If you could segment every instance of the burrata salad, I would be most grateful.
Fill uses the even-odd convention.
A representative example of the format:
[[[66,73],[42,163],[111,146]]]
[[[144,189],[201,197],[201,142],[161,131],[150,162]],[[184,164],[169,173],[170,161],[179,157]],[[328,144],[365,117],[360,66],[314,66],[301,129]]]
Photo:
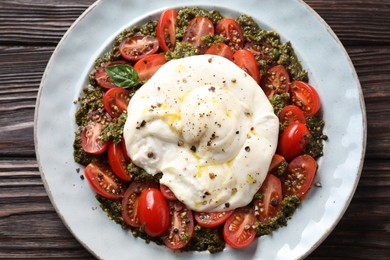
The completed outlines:
[[[320,116],[320,100],[315,88],[308,83],[307,73],[300,63],[290,42],[283,43],[277,33],[264,30],[250,16],[242,15],[235,18],[223,17],[218,11],[192,7],[176,10],[170,9],[163,12],[159,19],[126,29],[116,37],[109,51],[97,59],[91,72],[89,82],[77,102],[78,108],[75,118],[78,126],[73,147],[75,161],[85,166],[84,175],[94,190],[104,212],[113,220],[134,235],[178,251],[209,251],[213,253],[222,251],[227,243],[232,248],[245,248],[259,236],[266,235],[286,224],[311,188],[317,169],[316,159],[321,156],[326,137],[323,133],[324,124]]]

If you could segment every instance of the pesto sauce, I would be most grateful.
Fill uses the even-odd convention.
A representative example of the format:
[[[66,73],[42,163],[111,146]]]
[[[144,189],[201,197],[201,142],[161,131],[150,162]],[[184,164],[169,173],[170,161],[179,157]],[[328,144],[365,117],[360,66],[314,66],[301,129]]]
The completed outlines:
[[[112,141],[114,143],[120,143],[123,139],[123,132],[127,117],[127,113],[123,113],[117,118],[113,118],[111,122],[109,123],[107,127],[105,127],[102,133],[102,142],[105,143],[108,141]]]
[[[75,162],[80,163],[80,164],[85,166],[92,162],[99,161],[103,161],[104,157],[100,155],[95,155],[86,153],[83,149],[81,145],[81,128],[80,126],[78,130],[75,134],[75,139],[73,143],[73,155]]]
[[[211,253],[215,253],[220,252],[225,248],[225,242],[222,237],[220,228],[204,228],[198,225],[194,226],[194,235],[190,241],[183,250],[186,251],[203,251],[207,250]]]
[[[193,56],[197,54],[197,50],[192,44],[185,42],[177,42],[174,51],[169,51],[165,53],[167,60],[184,58],[187,57]]]
[[[292,81],[297,80],[308,82],[308,76],[307,72],[303,69],[301,64],[298,59],[294,51],[290,42],[285,42],[287,43],[282,44],[279,49],[280,51],[280,55],[278,60],[278,64],[285,66],[291,77]]]
[[[306,124],[309,129],[311,134],[309,138],[309,142],[306,146],[304,150],[304,153],[311,155],[315,159],[322,156],[323,154],[323,144],[328,138],[327,136],[323,134],[323,129],[325,125],[325,122],[317,117],[313,116],[313,117],[308,116],[307,118],[306,116]]]
[[[83,95],[78,99],[79,107],[77,111],[76,112],[75,117],[77,125],[82,126],[84,126],[87,122],[88,113],[96,111],[103,110],[103,99],[104,91],[99,87],[93,87],[91,86],[86,88],[83,91]]]
[[[132,163],[129,163],[127,167],[128,171],[131,175],[134,181],[139,182],[148,182],[150,181],[159,182],[162,176],[162,173],[159,173],[155,175],[154,176],[149,174],[143,169],[139,167]]]
[[[270,234],[273,231],[279,228],[287,225],[287,221],[291,218],[294,213],[296,209],[300,204],[301,202],[299,198],[295,196],[287,196],[289,197],[285,197],[281,203],[281,210],[275,217],[268,220],[268,223],[256,222],[255,227],[257,233],[256,236],[261,236]]]
[[[275,94],[270,100],[270,102],[274,110],[275,115],[278,116],[281,110],[286,106],[291,104],[291,98],[289,93],[283,93],[279,94]]]

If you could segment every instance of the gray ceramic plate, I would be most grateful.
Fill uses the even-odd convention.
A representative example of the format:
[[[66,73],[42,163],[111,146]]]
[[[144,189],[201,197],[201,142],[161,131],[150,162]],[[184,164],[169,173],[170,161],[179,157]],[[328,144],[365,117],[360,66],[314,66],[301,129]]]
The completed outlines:
[[[344,48],[326,23],[308,6],[301,0],[250,0],[245,2],[234,0],[207,1],[203,0],[194,1],[160,0],[143,1],[139,0],[100,0],[93,5],[76,21],[63,38],[51,58],[42,80],[37,102],[35,118],[35,136],[36,152],[43,181],[52,203],[65,224],[78,240],[97,257],[105,259],[149,259],[154,258],[165,259],[182,258],[205,259],[245,259],[249,258],[268,259],[292,259],[305,257],[323,241],[336,225],[348,206],[359,180],[365,150],[366,132],[365,110],[361,88],[354,68]],[[326,122],[325,132],[330,137],[324,148],[325,156],[319,160],[319,169],[316,180],[322,182],[322,188],[313,188],[308,197],[289,222],[288,226],[260,239],[247,248],[240,250],[234,250],[228,247],[221,253],[211,255],[207,252],[183,253],[174,253],[164,247],[153,244],[145,244],[143,240],[135,238],[108,219],[99,207],[93,192],[86,181],[82,181],[76,170],[82,167],[73,161],[72,148],[75,128],[74,115],[77,107],[74,103],[87,83],[87,77],[95,59],[105,51],[119,32],[129,26],[157,17],[162,10],[171,7],[189,6],[194,4],[212,9],[219,9],[224,15],[235,17],[242,12],[251,16],[264,28],[278,32],[284,41],[291,41],[303,65],[309,72],[310,82],[318,91],[322,104],[323,117]]]

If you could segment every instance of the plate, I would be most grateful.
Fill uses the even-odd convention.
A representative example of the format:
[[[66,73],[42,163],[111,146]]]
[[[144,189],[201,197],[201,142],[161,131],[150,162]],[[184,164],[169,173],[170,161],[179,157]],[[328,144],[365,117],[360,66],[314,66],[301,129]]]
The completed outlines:
[[[53,205],[64,223],[77,239],[96,257],[104,259],[156,258],[163,259],[181,258],[200,259],[292,259],[305,257],[317,247],[328,235],[339,221],[349,204],[357,185],[363,164],[366,140],[366,122],[364,102],[360,84],[352,64],[344,48],[330,28],[310,7],[300,0],[285,0],[281,1],[265,0],[251,0],[244,3],[235,0],[199,1],[155,0],[148,1],[134,0],[100,0],[91,6],[71,27],[65,35],[54,52],[48,64],[41,83],[36,106],[35,119],[35,141],[36,153],[43,182]],[[309,72],[310,83],[316,88],[321,98],[323,117],[326,123],[324,131],[329,138],[324,147],[324,156],[318,161],[319,169],[316,180],[322,184],[321,188],[312,188],[308,197],[298,209],[287,226],[259,239],[245,250],[234,250],[228,247],[223,252],[212,255],[207,252],[175,253],[164,247],[146,243],[142,239],[137,239],[107,218],[100,208],[88,183],[80,179],[80,166],[73,161],[72,146],[76,125],[74,119],[76,108],[74,103],[87,83],[87,77],[95,59],[105,51],[119,32],[125,28],[152,18],[157,18],[163,9],[194,5],[219,10],[226,16],[236,17],[241,13],[253,16],[263,28],[278,32],[283,42],[290,41],[303,65]]]

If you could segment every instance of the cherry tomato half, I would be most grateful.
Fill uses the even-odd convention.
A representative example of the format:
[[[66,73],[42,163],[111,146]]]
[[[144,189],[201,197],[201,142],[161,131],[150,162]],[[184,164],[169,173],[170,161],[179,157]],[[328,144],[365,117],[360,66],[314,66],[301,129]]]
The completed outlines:
[[[177,200],[175,201],[168,201],[169,211],[170,211],[171,221],[170,226],[167,233],[162,237],[163,241],[168,248],[175,250],[180,249],[186,246],[192,237],[194,233],[194,221],[192,211],[179,201]]]
[[[221,212],[195,212],[194,216],[196,221],[200,226],[209,228],[218,226],[226,222],[226,220],[234,213],[234,209],[229,211]]]
[[[320,108],[320,99],[317,92],[316,91],[313,87],[306,83],[301,81],[293,81],[290,86],[291,99],[293,103],[297,106],[307,115],[312,116],[316,114]]]
[[[131,162],[131,158],[129,156],[127,152],[125,140],[123,139],[121,142],[122,149],[124,157],[125,157],[126,161]]]
[[[199,16],[197,16],[190,21],[182,40],[185,42],[191,43],[194,47],[198,50],[199,54],[204,54],[208,47],[202,40],[202,37],[206,36],[211,34],[212,36],[214,33],[214,26],[212,22],[212,21],[207,18]]]
[[[127,165],[128,163],[125,158],[124,155],[121,144],[119,143],[120,144],[111,143],[108,148],[108,158],[109,164],[116,175],[116,176],[125,181],[129,181],[133,178],[127,169]]]
[[[142,59],[148,55],[156,53],[159,48],[159,43],[157,38],[152,36],[147,36],[136,34],[130,38],[123,40],[119,45],[119,51],[122,57],[128,60],[132,61],[136,61]]]
[[[149,236],[154,237],[159,236],[163,234],[168,230],[170,223],[170,219],[168,205],[165,199],[159,190],[154,188],[148,188],[141,193],[138,199],[137,216],[138,214],[139,223],[143,226],[145,231]]]
[[[167,60],[164,54],[160,53],[161,54],[155,54],[149,55],[144,58],[140,60],[134,65],[134,69],[137,71],[139,79],[142,83],[150,79],[161,66],[167,62]]]
[[[205,52],[205,54],[209,54],[221,56],[231,60],[233,59],[233,52],[229,46],[223,43],[217,43],[213,45]]]
[[[160,190],[162,194],[165,198],[165,199],[170,200],[177,200],[176,196],[174,194],[170,189],[169,187],[163,184],[160,184]]]
[[[141,225],[138,218],[138,199],[142,191],[148,188],[156,188],[157,184],[153,182],[138,182],[134,181],[128,188],[124,194],[123,196],[122,203],[122,211],[121,213],[124,220],[128,225],[135,227],[140,227]]]
[[[295,195],[302,199],[304,198],[311,186],[315,176],[317,165],[315,159],[309,155],[304,154],[298,157],[291,161],[288,167],[287,172],[284,176],[281,177],[281,180],[283,188],[283,193],[288,196]]]
[[[103,64],[99,67],[97,68],[94,76],[97,83],[100,87],[107,89],[113,88],[118,86],[112,83],[110,78],[105,69],[107,67],[120,64],[129,64],[125,61],[119,61],[113,61],[107,62]]]
[[[293,123],[286,128],[282,133],[279,139],[278,146],[278,153],[284,157],[288,161],[290,161],[301,154],[306,145],[308,141],[308,136],[310,135],[310,131],[308,129],[304,124],[298,123]]]
[[[97,113],[92,113],[88,118],[89,120],[87,124],[81,134],[81,145],[83,149],[86,153],[95,154],[100,154],[104,152],[107,148],[109,144],[109,142],[103,143],[101,139],[102,139],[103,126],[100,119],[105,118],[107,117],[102,115],[101,114],[96,112]],[[95,119],[95,117],[97,118],[99,119]]]
[[[119,117],[123,112],[127,112],[127,107],[130,100],[130,93],[128,90],[121,88],[111,88],[104,94],[103,99],[103,104],[106,111],[113,117]]]
[[[219,21],[216,27],[216,34],[225,37],[227,40],[227,44],[235,51],[243,48],[244,44],[244,39],[241,27],[240,26],[234,19],[230,18],[223,18],[223,19]]]
[[[125,184],[119,179],[115,175],[109,167],[105,164],[98,162],[89,163],[85,169],[85,175],[90,184],[95,191],[95,192],[104,197],[110,199],[117,200],[122,198],[124,194],[125,190]]]
[[[282,126],[282,129],[284,129],[293,123],[297,123],[306,124],[306,119],[304,114],[300,108],[294,105],[288,105],[283,108],[280,112],[278,118],[279,116],[279,121]]]
[[[233,58],[233,62],[238,66],[249,74],[257,83],[258,84],[260,84],[260,73],[258,65],[254,56],[250,51],[246,50],[239,50],[234,53]]]
[[[277,176],[280,176],[284,174],[287,168],[288,164],[283,156],[282,156],[278,154],[274,154],[273,158],[272,158],[270,166],[268,172],[269,174],[273,174]]]
[[[250,41],[252,42],[247,42],[244,47],[244,49],[246,49],[250,51],[255,56],[256,60],[264,60],[267,65],[271,65],[275,63],[276,62],[272,59],[270,54],[273,48],[272,45],[266,42]]]
[[[284,66],[280,65],[277,65],[272,67],[267,71],[265,76],[262,81],[262,88],[268,98],[272,98],[274,94],[286,93],[289,89],[290,78],[288,73]]]
[[[168,51],[172,51],[175,49],[176,43],[176,33],[177,19],[178,13],[174,10],[170,9],[165,11],[164,11],[161,16],[157,26],[156,33],[161,49],[165,52]]]
[[[223,231],[223,235],[225,240],[227,244],[234,248],[243,248],[247,246],[253,242],[256,235],[256,231],[253,227],[256,221],[256,219],[253,210],[247,207],[241,208],[236,209],[232,215],[227,219],[224,225]]]
[[[260,186],[259,192],[263,195],[261,199],[254,199],[254,205],[255,215],[259,221],[263,223],[267,223],[269,218],[275,217],[281,208],[281,202],[283,198],[281,180],[280,182],[279,178],[271,174],[268,174],[261,187]]]

